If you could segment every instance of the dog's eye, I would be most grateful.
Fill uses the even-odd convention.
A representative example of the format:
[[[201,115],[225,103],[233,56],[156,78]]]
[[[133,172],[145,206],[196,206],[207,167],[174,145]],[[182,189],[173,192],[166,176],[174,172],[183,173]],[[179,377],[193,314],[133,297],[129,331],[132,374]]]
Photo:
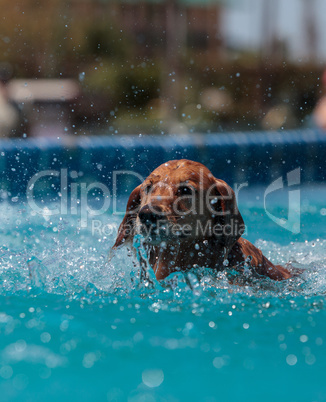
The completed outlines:
[[[145,188],[144,186],[144,190],[145,194],[148,194],[150,191],[152,187],[152,184],[147,185]]]
[[[178,194],[181,195],[192,195],[193,192],[191,188],[187,186],[180,186],[178,189]]]

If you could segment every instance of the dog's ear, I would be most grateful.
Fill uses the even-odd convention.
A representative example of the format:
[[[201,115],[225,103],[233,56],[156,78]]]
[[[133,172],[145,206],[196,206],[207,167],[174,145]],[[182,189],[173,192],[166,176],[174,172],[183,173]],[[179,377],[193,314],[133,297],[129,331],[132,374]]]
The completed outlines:
[[[113,249],[115,249],[131,241],[132,241],[134,235],[135,223],[140,204],[141,200],[140,193],[140,189],[141,185],[140,185],[134,189],[130,195],[127,205],[125,215],[119,227],[118,233]]]
[[[231,187],[228,185],[223,180],[215,179],[215,183],[212,189],[210,202],[215,230],[214,234],[219,241],[219,242],[226,250],[226,254],[228,253],[234,244],[241,236],[245,230],[245,225],[242,217],[238,209],[235,194]]]

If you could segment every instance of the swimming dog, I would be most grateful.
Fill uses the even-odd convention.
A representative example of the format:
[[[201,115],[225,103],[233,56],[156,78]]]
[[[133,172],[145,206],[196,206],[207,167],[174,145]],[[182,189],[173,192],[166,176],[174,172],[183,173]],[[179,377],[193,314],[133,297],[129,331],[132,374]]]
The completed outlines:
[[[183,159],[169,161],[156,168],[141,184],[132,191],[127,204],[126,213],[120,226],[113,250],[125,244],[132,247],[135,234],[141,234],[144,238],[144,246],[147,251],[148,261],[153,269],[158,280],[164,279],[173,272],[180,271],[186,271],[195,267],[204,267],[218,270],[233,269],[238,270],[248,266],[257,274],[278,281],[293,277],[291,271],[280,265],[275,265],[264,256],[260,250],[242,236],[245,230],[244,221],[238,209],[235,194],[229,185],[222,180],[215,178],[208,168],[197,162]]]

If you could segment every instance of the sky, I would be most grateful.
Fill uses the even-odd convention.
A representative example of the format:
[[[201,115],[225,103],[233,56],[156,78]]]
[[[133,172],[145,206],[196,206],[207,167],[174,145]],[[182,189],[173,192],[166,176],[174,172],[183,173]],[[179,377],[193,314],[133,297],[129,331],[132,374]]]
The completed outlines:
[[[266,33],[265,26],[269,24],[278,39],[286,41],[291,59],[301,59],[309,56],[309,48],[305,35],[304,6],[304,2],[308,1],[313,10],[318,40],[317,41],[317,59],[322,63],[326,63],[326,0],[231,0],[234,6],[230,6],[225,9],[222,23],[224,35],[228,44],[235,45],[250,49],[255,49],[260,46],[263,37]],[[262,22],[263,6],[268,1],[270,2],[271,11],[267,23],[264,27]]]

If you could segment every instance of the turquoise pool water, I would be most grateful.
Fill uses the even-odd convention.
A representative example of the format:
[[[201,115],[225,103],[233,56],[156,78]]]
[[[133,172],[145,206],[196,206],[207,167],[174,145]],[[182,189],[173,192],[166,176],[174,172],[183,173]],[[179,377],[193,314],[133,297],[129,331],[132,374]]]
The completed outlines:
[[[0,235],[0,389],[1,401],[257,401],[326,401],[326,314],[324,296],[326,289],[325,271],[326,265],[324,232],[326,187],[306,186],[301,189],[301,232],[295,235],[278,226],[268,218],[263,207],[263,188],[245,189],[239,194],[239,206],[248,227],[247,238],[263,249],[264,253],[275,262],[291,261],[307,270],[301,278],[281,283],[273,283],[268,280],[240,288],[229,284],[222,273],[217,282],[206,272],[200,281],[190,273],[187,282],[181,274],[172,276],[169,289],[156,284],[153,289],[138,282],[136,266],[123,249],[108,264],[108,251],[114,240],[114,234],[92,230],[92,226],[80,229],[76,215],[46,217],[33,213],[27,204],[18,200],[4,201],[0,204],[2,220]],[[268,210],[276,216],[286,215],[287,196],[286,192],[270,199]],[[117,225],[121,219],[108,213],[95,218],[103,225]]]

